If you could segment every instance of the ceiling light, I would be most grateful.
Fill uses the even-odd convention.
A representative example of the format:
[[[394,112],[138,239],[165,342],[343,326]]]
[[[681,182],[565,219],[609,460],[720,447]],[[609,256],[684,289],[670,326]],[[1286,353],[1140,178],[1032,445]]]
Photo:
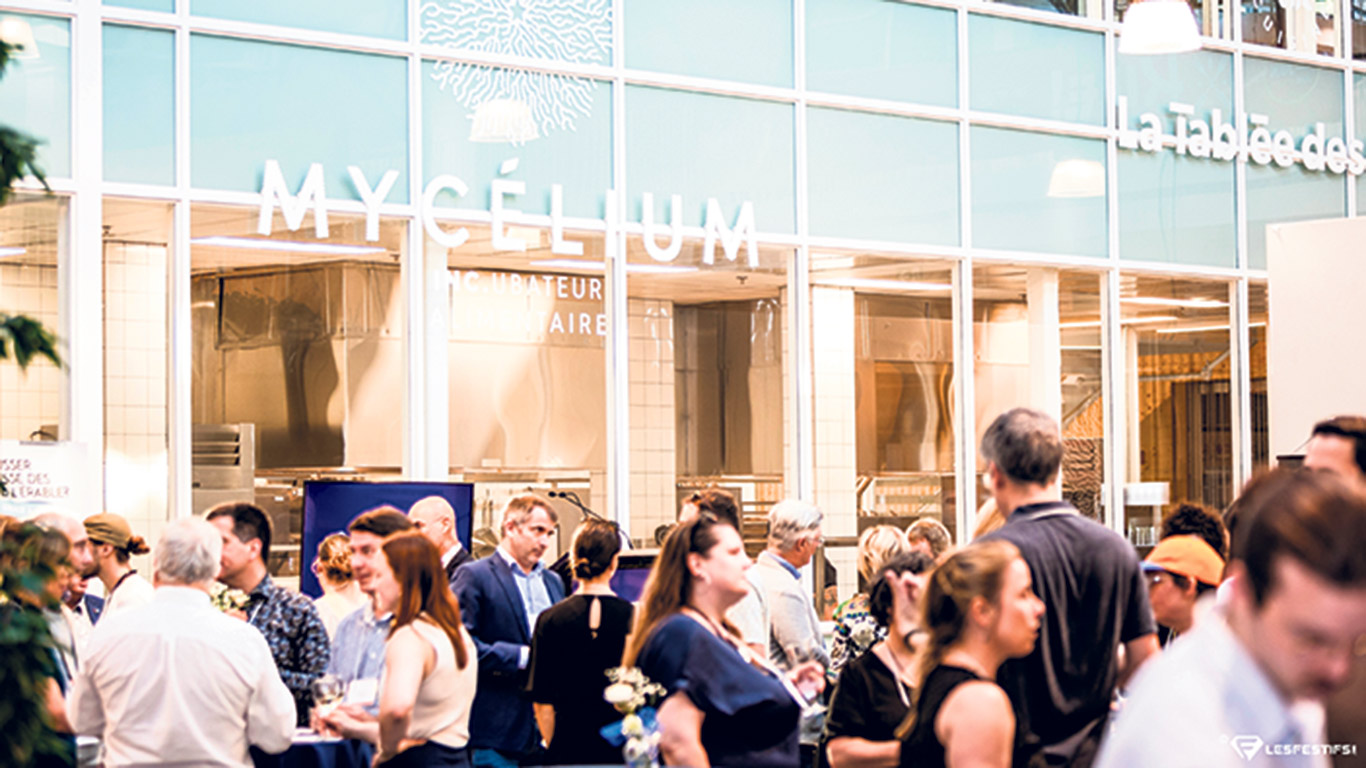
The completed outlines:
[[[0,257],[18,256],[26,253],[26,249],[22,247],[0,247]]]
[[[813,283],[813,285],[832,287],[846,287],[850,288],[902,292],[933,291],[952,291],[952,283],[944,283],[896,280],[892,279],[852,278],[843,278],[825,279]]]
[[[370,255],[387,253],[387,249],[375,246],[363,246],[325,243],[222,236],[211,236],[191,239],[192,244],[208,246],[242,249],[278,251],[324,255]]]
[[[32,27],[27,20],[14,16],[0,17],[0,39],[13,47],[12,58],[17,59],[38,59],[40,54]]]
[[[1159,306],[1197,309],[1210,308],[1220,308],[1229,306],[1226,302],[1210,299],[1184,299],[1153,297],[1140,297],[1127,297],[1121,298],[1121,302],[1129,304],[1136,304],[1148,306]]]
[[[1120,30],[1119,52],[1123,54],[1162,54],[1179,53],[1199,50],[1201,46],[1200,36],[1192,10],[1184,0],[1143,0],[1130,5],[1125,13]]]
[[[605,269],[605,262],[594,260],[564,259],[531,261],[530,266],[548,269],[581,270],[602,273]],[[628,273],[649,274],[677,274],[698,272],[700,268],[693,266],[662,264],[634,264],[628,263],[627,268]]]
[[[529,105],[520,99],[509,98],[505,99],[491,99],[480,104],[475,110],[468,141],[486,143],[507,143],[518,145],[539,138],[539,133]]]
[[[1099,161],[1072,158],[1060,161],[1053,167],[1046,196],[1050,198],[1087,198],[1104,197],[1106,189],[1105,166]]]

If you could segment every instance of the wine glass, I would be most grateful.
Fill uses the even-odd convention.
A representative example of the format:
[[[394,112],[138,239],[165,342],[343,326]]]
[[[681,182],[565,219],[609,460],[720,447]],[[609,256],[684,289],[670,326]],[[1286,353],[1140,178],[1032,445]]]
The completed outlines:
[[[319,717],[327,717],[341,701],[344,695],[345,687],[342,681],[336,676],[329,674],[325,674],[311,682],[311,691],[316,711]]]

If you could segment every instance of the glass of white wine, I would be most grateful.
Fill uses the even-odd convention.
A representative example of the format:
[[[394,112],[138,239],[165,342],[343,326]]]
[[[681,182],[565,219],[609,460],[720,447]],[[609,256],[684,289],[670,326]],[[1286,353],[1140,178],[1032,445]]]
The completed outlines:
[[[345,692],[345,686],[339,678],[330,674],[326,674],[311,682],[311,691],[316,711],[319,717],[327,717],[342,700]]]

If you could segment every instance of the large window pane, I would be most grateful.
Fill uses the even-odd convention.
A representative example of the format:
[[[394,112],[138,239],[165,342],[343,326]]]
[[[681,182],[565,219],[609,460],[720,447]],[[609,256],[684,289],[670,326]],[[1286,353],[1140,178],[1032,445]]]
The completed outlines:
[[[793,85],[792,8],[791,0],[693,0],[684,4],[667,0],[632,0],[624,4],[626,65],[631,68],[776,86]]]
[[[1125,517],[1131,538],[1137,545],[1153,544],[1164,503],[1196,502],[1221,511],[1232,499],[1232,413],[1229,385],[1230,314],[1227,283],[1128,275],[1122,280],[1121,315],[1125,342],[1129,444]]]
[[[19,194],[0,209],[0,269],[0,311],[13,315],[24,315],[38,321],[55,334],[60,328],[58,285],[58,244],[66,238],[62,223],[67,202],[64,198]],[[0,364],[0,440],[54,440],[66,438],[61,420],[65,371],[42,358],[35,358],[26,372],[14,361],[12,348]]]
[[[810,232],[815,235],[947,245],[959,243],[958,125],[953,123],[817,108],[808,110],[808,171],[810,203]]]
[[[1096,520],[1103,519],[1103,409],[1099,275],[1044,267],[980,266],[973,269],[973,318],[976,445],[995,418],[1013,407],[1028,406],[1053,414],[1060,422],[1064,438],[1063,494],[1081,513]],[[986,472],[986,461],[979,455],[977,469]],[[985,501],[987,490],[979,491],[979,501]]]
[[[884,0],[806,0],[806,35],[807,87],[812,90],[941,106],[956,106],[958,101],[957,60],[957,16],[952,10]]]
[[[20,14],[0,13],[0,23],[7,26],[7,35],[25,42],[26,47],[13,57],[0,82],[0,123],[27,134],[41,142],[37,152],[37,163],[46,175],[57,177],[71,176],[71,69],[70,22],[64,19]]]
[[[171,210],[168,204],[106,199],[103,207],[104,221],[109,233],[103,248],[104,352],[104,461],[107,510],[125,516],[134,532],[155,541],[168,519],[169,485],[168,421],[169,287],[168,275]]]
[[[680,496],[716,484],[734,493],[744,515],[759,525],[749,525],[746,539],[753,553],[763,547],[761,518],[772,504],[791,492],[785,477],[785,383],[789,377],[783,341],[786,275],[790,248],[756,247],[753,264],[744,248],[733,263],[719,252],[707,263],[704,241],[686,239],[673,260],[662,264],[649,254],[643,237],[629,240],[628,305],[630,335],[630,371],[631,520],[634,530],[648,535],[674,522]],[[656,245],[665,246],[664,237],[656,237]]]
[[[875,524],[891,524],[903,529],[922,516],[940,521],[956,534],[955,441],[953,395],[955,370],[952,339],[951,264],[872,255],[819,252],[812,254],[812,322],[816,469],[815,496],[829,517],[826,536],[853,537]],[[851,597],[859,586],[854,547],[826,547],[826,556],[837,568],[840,600]]]
[[[544,493],[551,489],[574,491],[587,506],[605,514],[608,502],[606,472],[606,314],[602,235],[569,234],[569,239],[584,244],[581,258],[566,258],[550,253],[550,231],[521,227],[508,234],[526,243],[526,252],[495,251],[488,228],[469,225],[469,241],[451,249],[427,240],[428,253],[446,254],[450,311],[448,337],[450,460],[452,479],[475,483],[474,552],[498,541],[500,528],[497,515],[506,499],[529,488]],[[565,549],[581,513],[562,499],[555,500],[560,516],[560,550]],[[638,539],[649,533],[631,530]]]
[[[470,187],[465,199],[457,201],[444,192],[436,198],[440,204],[463,208],[489,208],[492,182],[500,178],[525,182],[526,194],[506,199],[506,206],[530,213],[550,214],[552,184],[563,185],[563,213],[569,217],[602,218],[604,191],[612,186],[611,137],[611,87],[609,83],[516,70],[497,70],[454,63],[428,61],[423,64],[423,157],[425,182],[442,173],[458,176]],[[488,86],[474,92],[465,86],[478,81]]]
[[[299,189],[312,163],[323,164],[328,198],[360,200],[347,173],[348,166],[357,165],[374,188],[389,169],[399,174],[386,200],[393,203],[408,202],[407,99],[406,63],[405,59],[200,35],[191,40],[191,151],[192,184],[197,188],[260,192],[266,159],[278,161],[291,192]]]
[[[976,247],[1104,257],[1107,253],[1105,144],[1101,141],[978,126],[971,129],[971,150],[973,243]]]
[[[1266,115],[1271,132],[1288,131],[1299,147],[1304,137],[1316,131],[1318,122],[1324,124],[1323,141],[1344,139],[1343,73],[1337,70],[1245,57],[1246,108],[1249,113]],[[1328,169],[1310,171],[1302,161],[1283,167],[1273,162],[1264,164],[1249,161],[1247,173],[1248,265],[1256,270],[1265,268],[1265,233],[1267,224],[1308,219],[1346,216],[1345,177]]]
[[[256,235],[256,209],[197,206],[192,212],[192,410],[197,440],[207,448],[204,463],[212,467],[214,449],[228,446],[254,458],[214,474],[216,484],[194,490],[195,512],[229,499],[253,500],[271,515],[275,529],[271,566],[275,575],[298,575],[303,481],[323,473],[366,479],[397,476],[402,469],[403,397],[407,367],[403,348],[404,306],[399,263],[406,250],[406,221],[381,219],[378,242],[366,241],[364,216],[332,214],[328,239],[311,238],[312,230],[289,232],[277,214],[272,237]]]
[[[626,98],[627,187],[636,195],[648,192],[654,196],[656,222],[669,222],[671,195],[683,195],[683,223],[693,226],[702,226],[709,198],[717,198],[727,224],[733,224],[745,201],[754,204],[754,219],[758,232],[795,232],[795,180],[792,105],[645,87],[627,86]],[[640,198],[634,198],[627,218],[640,221]]]
[[[1233,163],[1178,154],[1166,146],[1154,152],[1120,147],[1117,171],[1119,198],[1120,255],[1123,259],[1217,266],[1236,265],[1235,167]],[[1222,121],[1232,121],[1232,57],[1227,54],[1204,51],[1166,56],[1123,55],[1117,58],[1117,96],[1124,100],[1128,124],[1120,127],[1130,131],[1140,128],[1140,116],[1146,113],[1158,114],[1166,132],[1174,133],[1172,103],[1189,105],[1193,111],[1191,118],[1210,124],[1213,110],[1219,110]]]
[[[241,2],[237,0],[181,0],[190,3],[190,11],[193,15],[338,33],[397,39],[406,39],[408,0],[291,0],[287,2]],[[437,5],[429,2],[423,8]]]
[[[974,14],[969,17],[969,106],[975,110],[1099,125],[1105,123],[1105,89],[1104,38],[1101,34]]]
[[[1366,76],[1358,73],[1352,73],[1353,83],[1355,123],[1359,135],[1366,134]],[[1366,180],[1363,175],[1357,175],[1352,183],[1356,184],[1357,193],[1357,215],[1366,210]],[[1366,28],[1362,28],[1362,35],[1366,38]],[[1362,15],[1366,15],[1365,8]]]
[[[174,34],[169,31],[110,25],[105,25],[103,42],[104,179],[111,181],[171,185],[175,183],[174,150]]]

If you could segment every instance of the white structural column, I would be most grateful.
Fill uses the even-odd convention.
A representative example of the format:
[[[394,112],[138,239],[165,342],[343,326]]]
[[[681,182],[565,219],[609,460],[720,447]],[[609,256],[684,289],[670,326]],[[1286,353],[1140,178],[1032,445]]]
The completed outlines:
[[[955,453],[956,506],[955,513],[958,544],[965,543],[976,523],[978,481],[977,476],[976,412],[974,350],[972,265],[968,260],[956,263],[953,270],[952,317],[954,341],[953,349],[955,410],[957,414]]]
[[[791,374],[786,379],[789,385],[788,397],[794,410],[788,424],[792,430],[790,438],[791,449],[787,453],[791,463],[787,470],[786,487],[789,495],[806,500],[813,500],[816,465],[814,459],[814,415],[812,386],[813,382],[809,263],[809,251],[805,245],[793,250],[789,263],[787,299],[785,306],[787,315],[789,359],[791,363]]]
[[[63,230],[70,235],[59,250],[60,335],[66,346],[65,359],[68,367],[67,390],[63,410],[65,434],[61,437],[86,445],[93,470],[88,476],[91,484],[86,497],[102,505],[104,497],[103,329],[102,198],[102,33],[99,0],[78,0],[72,27],[72,64],[74,87],[72,96],[73,170],[76,192],[70,202],[70,215]]]
[[[1229,284],[1230,322],[1230,389],[1232,436],[1232,473],[1233,491],[1235,496],[1251,476],[1253,469],[1252,449],[1251,380],[1250,364],[1249,291],[1247,278],[1241,278]]]
[[[168,301],[167,419],[168,427],[168,519],[190,517],[193,513],[193,330],[191,300],[191,205],[188,195],[190,187],[190,134],[189,111],[185,106],[189,103],[189,68],[190,34],[188,30],[188,7],[182,3],[178,13],[180,23],[175,32],[175,75],[174,84],[175,122],[175,179],[178,197],[171,214],[171,240],[167,263]]]
[[[630,393],[629,376],[630,354],[630,334],[627,295],[627,254],[625,236],[621,228],[625,207],[616,190],[608,190],[605,202],[606,229],[605,244],[606,259],[605,300],[608,323],[606,341],[607,450],[608,516],[618,524],[626,535],[630,537]]]
[[[1126,368],[1128,364],[1128,351],[1124,330],[1121,322],[1119,273],[1114,268],[1105,272],[1102,288],[1102,379],[1104,435],[1103,439],[1104,495],[1104,524],[1124,535],[1123,489],[1128,477],[1128,423],[1130,406],[1126,383]]]
[[[1061,364],[1059,301],[1059,271],[1054,268],[1030,268],[1027,277],[1027,300],[1029,324],[1029,350],[1030,402],[1034,408],[1044,411],[1060,422],[1062,417]]]

